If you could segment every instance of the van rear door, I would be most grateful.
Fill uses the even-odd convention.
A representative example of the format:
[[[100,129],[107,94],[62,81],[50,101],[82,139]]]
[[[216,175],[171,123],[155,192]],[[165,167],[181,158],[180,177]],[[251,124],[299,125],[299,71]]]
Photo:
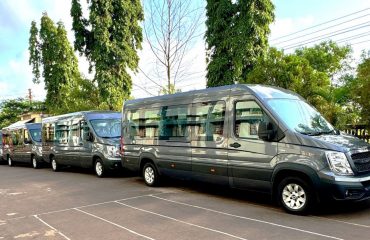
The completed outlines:
[[[230,124],[229,128],[230,132],[228,144],[228,151],[229,167],[232,178],[232,186],[239,188],[243,188],[262,191],[269,191],[271,186],[270,182],[272,171],[273,170],[270,164],[271,160],[277,155],[277,142],[261,140],[258,136],[258,128],[261,123],[272,121],[271,118],[262,105],[253,95],[241,95],[239,96],[232,96],[230,100],[230,116],[229,118]]]

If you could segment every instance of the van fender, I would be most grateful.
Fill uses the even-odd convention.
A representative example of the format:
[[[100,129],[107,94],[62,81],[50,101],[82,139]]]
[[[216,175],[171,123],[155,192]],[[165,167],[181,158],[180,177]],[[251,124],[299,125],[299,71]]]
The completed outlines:
[[[160,169],[159,169],[157,164],[155,160],[156,158],[156,157],[153,153],[147,152],[142,152],[141,154],[140,152],[139,165],[139,171],[141,171],[141,168],[143,160],[145,161],[147,159],[152,161],[157,169],[159,175],[161,175]]]

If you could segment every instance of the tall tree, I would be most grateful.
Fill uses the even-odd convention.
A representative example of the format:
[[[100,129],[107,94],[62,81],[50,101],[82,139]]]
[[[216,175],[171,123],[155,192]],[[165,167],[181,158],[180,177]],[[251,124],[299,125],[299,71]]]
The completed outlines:
[[[269,26],[274,20],[274,6],[270,0],[251,0],[247,1],[239,0],[234,1],[226,0],[207,0],[207,19],[206,23],[207,29],[206,34],[208,67],[207,68],[207,86],[209,87],[230,84],[246,79],[247,75],[254,67],[259,57],[264,55],[268,47],[268,36],[270,32]]]
[[[85,96],[81,101],[81,95],[76,98],[72,98],[69,96],[72,91],[80,90],[88,83],[84,84],[78,68],[78,61],[74,53],[73,49],[68,40],[66,31],[62,22],[54,23],[45,12],[41,18],[41,24],[39,32],[34,21],[31,23],[31,27],[29,43],[30,57],[29,62],[33,68],[34,77],[33,81],[36,83],[40,83],[40,69],[42,66],[42,76],[45,84],[46,96],[45,104],[51,113],[61,113],[68,112],[76,102],[87,102],[91,101],[89,97]],[[78,110],[77,107],[73,108]]]
[[[82,54],[86,56],[90,64],[90,70],[95,72],[94,79],[97,83],[101,100],[105,102],[111,110],[117,108],[122,104],[122,100],[130,96],[132,85],[131,77],[128,70],[137,71],[139,58],[137,54],[137,49],[141,49],[142,35],[142,31],[139,22],[143,20],[143,12],[140,0],[95,0],[87,1],[89,13],[88,19],[84,17],[81,5],[79,0],[72,0],[71,15],[73,19],[73,28],[75,35],[74,47]]]
[[[357,77],[355,85],[353,89],[354,91],[354,98],[356,102],[360,104],[361,108],[361,114],[363,123],[368,124],[370,124],[370,114],[369,116],[370,108],[370,99],[369,95],[370,83],[370,50],[367,54],[365,51],[362,55],[362,60],[360,64],[358,65],[357,70]]]
[[[189,55],[192,46],[194,46],[195,41],[203,35],[199,32],[203,15],[203,6],[197,6],[198,1],[186,0],[158,0],[154,1],[143,1],[147,21],[144,22],[144,29],[146,41],[155,58],[155,71],[157,75],[149,78],[162,88],[162,92],[168,93],[172,93],[176,92],[176,84],[191,74],[194,74],[193,68],[189,67],[190,63],[195,57],[191,58]],[[161,84],[161,79],[166,76],[166,84]],[[156,79],[156,81],[151,79]]]

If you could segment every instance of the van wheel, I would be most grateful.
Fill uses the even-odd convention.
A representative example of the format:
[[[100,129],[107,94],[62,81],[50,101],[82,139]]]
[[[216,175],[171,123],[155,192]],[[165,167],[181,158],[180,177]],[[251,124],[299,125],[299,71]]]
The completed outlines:
[[[51,165],[52,169],[54,172],[58,172],[60,170],[60,166],[55,159],[55,157],[52,157],[51,161]]]
[[[106,173],[103,163],[101,159],[97,159],[95,162],[95,169],[94,167],[96,175],[101,178],[105,176],[106,174]]]
[[[32,166],[34,169],[38,169],[40,167],[38,162],[35,156],[32,156],[31,162]]]
[[[157,171],[154,165],[155,164],[153,164],[149,162],[144,165],[142,173],[143,175],[144,180],[146,184],[147,185],[151,187],[156,186],[159,184],[159,176]]]
[[[13,167],[14,165],[14,163],[11,157],[9,155],[8,158],[8,166]]]
[[[293,214],[304,215],[308,214],[316,202],[315,199],[312,188],[308,183],[300,178],[296,177],[287,177],[281,181],[278,187],[278,198],[279,202],[283,207],[286,211]]]

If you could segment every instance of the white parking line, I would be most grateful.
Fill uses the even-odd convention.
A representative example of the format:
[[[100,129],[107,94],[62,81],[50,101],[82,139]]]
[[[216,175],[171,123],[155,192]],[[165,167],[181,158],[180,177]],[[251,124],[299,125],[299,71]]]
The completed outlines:
[[[131,233],[144,238],[147,239],[154,240],[156,240],[152,238],[127,228],[121,225],[115,223],[108,220],[95,215],[90,213],[77,208],[73,209],[80,212],[81,212],[90,216],[98,219],[113,225],[117,227],[125,230]]]
[[[58,233],[60,235],[66,239],[67,240],[72,240],[69,238],[61,232],[54,227],[47,223],[43,220],[37,215],[33,215],[33,217],[34,217],[47,226]]]
[[[178,222],[195,227],[214,232],[228,236],[234,238],[242,240],[247,240],[247,239],[224,232],[210,228],[187,222],[171,217],[157,213],[146,210],[129,205],[116,201],[116,203],[133,209],[148,213],[168,219]]]
[[[332,236],[306,230],[298,228],[283,225],[258,219],[246,217],[238,215],[236,215],[220,211],[199,206],[185,203],[167,199],[152,195],[150,196],[164,201],[172,202],[173,203],[191,207],[208,211],[224,215],[233,217],[247,220],[266,224],[283,228],[293,230],[310,234],[327,238],[339,240],[343,240],[344,239]]]
[[[317,216],[311,215],[312,217],[321,219],[328,220],[341,223],[355,226],[359,227],[370,228],[370,226],[369,225],[365,225],[351,222],[349,222],[337,219],[330,218]]]
[[[146,195],[142,195],[131,197],[125,198],[117,200],[114,200],[103,202],[92,204],[85,205],[74,207],[58,210],[47,212],[35,214],[39,216],[63,212],[73,210],[77,208],[84,208],[94,206],[102,205],[106,204],[113,203],[116,201],[122,201],[139,198],[151,196],[155,196],[157,194],[144,194]]]

